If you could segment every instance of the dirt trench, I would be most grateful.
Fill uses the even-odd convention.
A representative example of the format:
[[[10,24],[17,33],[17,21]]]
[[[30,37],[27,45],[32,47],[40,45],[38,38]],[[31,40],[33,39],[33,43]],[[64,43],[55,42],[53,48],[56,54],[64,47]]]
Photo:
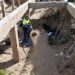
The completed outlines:
[[[70,69],[69,71],[66,70],[61,73],[58,72],[57,65],[57,60],[55,55],[58,53],[59,53],[64,50],[65,50],[65,46],[66,48],[68,44],[68,49],[72,44],[69,44],[72,42],[73,44],[74,39],[73,41],[72,38],[69,39],[70,36],[72,36],[74,35],[71,35],[71,30],[70,32],[71,28],[71,24],[70,22],[72,18],[71,18],[69,13],[67,12],[64,13],[65,12],[62,12],[63,10],[61,11],[62,13],[62,15],[61,13],[59,17],[59,14],[56,19],[52,18],[55,16],[50,17],[52,16],[48,17],[48,20],[46,19],[47,22],[44,23],[49,23],[49,25],[51,25],[55,27],[56,26],[60,25],[61,21],[59,20],[62,20],[62,26],[60,28],[60,34],[64,35],[63,34],[67,35],[68,34],[70,35],[68,38],[69,41],[64,44],[60,45],[57,46],[58,42],[57,41],[56,45],[52,46],[48,44],[48,38],[47,33],[41,30],[41,31],[39,30],[43,28],[41,28],[40,20],[41,22],[40,18],[37,22],[35,19],[32,21],[32,26],[33,24],[34,29],[40,29],[38,30],[34,30],[38,35],[34,37],[32,37],[33,46],[32,51],[32,53],[30,53],[29,60],[28,60],[26,65],[24,67],[20,75],[74,75],[75,73],[73,74]],[[39,16],[35,16],[38,14],[36,12],[33,17],[36,18]],[[56,40],[60,42],[59,39],[59,38]],[[65,38],[64,36],[62,39]],[[42,21],[44,21],[43,19]]]
[[[39,39],[37,42],[36,46],[34,46],[33,50],[35,50],[35,51],[32,56],[31,58],[31,62],[33,66],[33,68],[32,72],[36,75],[58,75],[57,71],[56,70],[56,60],[55,53],[55,49],[54,49],[50,46],[49,46],[47,38],[48,38],[46,33],[42,32],[44,33],[42,35],[41,33],[38,39]]]
[[[31,54],[28,62],[27,63],[27,64],[22,71],[20,75],[59,75],[57,70],[56,69],[56,59],[55,55],[56,49],[55,49],[50,46],[49,46],[47,38],[48,38],[46,33],[44,32],[39,32],[38,30],[34,30],[36,31],[38,35],[34,37],[32,37],[33,45],[33,49],[31,50],[33,50],[32,54]]]

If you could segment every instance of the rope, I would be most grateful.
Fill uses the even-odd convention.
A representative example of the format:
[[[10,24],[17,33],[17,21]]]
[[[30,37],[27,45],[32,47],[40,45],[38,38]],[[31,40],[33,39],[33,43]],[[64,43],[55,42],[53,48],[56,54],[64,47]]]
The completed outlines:
[[[25,53],[26,57],[28,56],[24,48],[22,47],[23,52]]]
[[[62,25],[62,16],[60,21],[60,25],[59,25],[55,34],[53,38],[53,41],[55,40],[56,35]],[[66,13],[66,10],[65,10]],[[60,16],[61,16],[61,15]]]

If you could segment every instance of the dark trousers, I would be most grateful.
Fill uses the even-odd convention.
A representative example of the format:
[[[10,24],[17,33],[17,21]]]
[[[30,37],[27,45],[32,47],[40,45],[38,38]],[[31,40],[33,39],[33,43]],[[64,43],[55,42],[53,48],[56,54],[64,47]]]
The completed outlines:
[[[30,33],[30,26],[28,25],[26,25],[22,27],[23,29],[24,35],[23,39],[23,43],[28,42],[28,37]]]

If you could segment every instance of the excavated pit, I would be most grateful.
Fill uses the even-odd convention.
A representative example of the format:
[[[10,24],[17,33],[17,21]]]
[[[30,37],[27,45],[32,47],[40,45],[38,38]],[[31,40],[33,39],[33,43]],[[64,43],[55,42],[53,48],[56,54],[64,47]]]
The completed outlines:
[[[59,71],[58,67],[60,60],[58,62],[58,57],[57,59],[56,54],[58,54],[63,51],[65,53],[67,52],[69,48],[73,43],[75,41],[74,37],[75,39],[75,30],[73,26],[74,26],[73,23],[74,25],[75,21],[74,19],[65,8],[60,9],[56,8],[41,8],[43,9],[39,9],[32,11],[32,13],[30,15],[31,22],[34,30],[31,33],[31,38],[33,43],[33,47],[31,51],[32,51],[27,62],[26,63],[28,64],[25,64],[20,74],[21,75],[75,75],[74,69],[75,67],[74,62],[75,60],[72,60],[67,67],[67,69],[65,68],[62,72],[62,73],[57,72]],[[42,25],[43,23],[47,23],[45,24],[51,25],[49,26],[53,29],[57,29],[60,25],[59,31],[60,31],[56,37],[55,36],[55,40],[54,40],[52,45],[50,44],[49,43],[50,39],[49,41],[48,38],[47,33],[43,30]],[[14,73],[13,75],[15,75]]]
[[[33,10],[34,12],[32,13],[31,11],[30,17],[34,30],[35,28],[34,33],[36,29],[40,32],[40,34],[38,38],[37,38],[37,34],[35,39],[35,37],[32,37],[34,46],[32,56],[31,54],[30,61],[34,67],[32,71],[32,74],[31,75],[35,74],[38,75],[38,74],[41,75],[63,75],[67,74],[65,75],[70,75],[74,74],[74,63],[75,59],[73,57],[74,61],[73,59],[68,65],[71,67],[67,68],[63,68],[67,70],[63,70],[62,73],[58,73],[57,69],[58,70],[59,70],[58,67],[59,64],[60,66],[59,62],[63,59],[59,60],[58,59],[56,56],[56,55],[61,53],[62,52],[66,53],[70,47],[71,47],[75,40],[74,37],[75,39],[75,32],[74,34],[75,29],[73,28],[73,24],[75,21],[74,19],[65,8],[60,9],[54,8],[55,9],[51,8],[45,8]],[[52,45],[50,44],[49,43],[50,40],[48,40],[48,37],[46,32],[44,30],[43,32],[42,24],[45,23],[49,25],[51,25],[49,26],[53,29],[58,29],[59,25],[60,26],[58,35],[55,38]],[[51,65],[55,65],[55,67],[53,66]],[[37,41],[35,40],[37,39]],[[48,59],[49,58],[51,59]],[[52,63],[54,64],[51,64]]]
[[[59,45],[65,44],[66,43],[70,40],[74,38],[72,38],[72,32],[73,34],[72,29],[74,32],[74,30],[71,25],[73,24],[71,22],[72,18],[68,12],[68,11],[64,9],[64,8],[60,10],[56,9],[47,8],[45,9],[40,9],[34,10],[33,16],[32,14],[30,18],[32,18],[32,20],[31,21],[34,29],[39,29],[40,31],[43,30],[42,24],[45,23],[49,25],[51,25],[49,26],[53,29],[58,29],[59,25],[60,26],[59,30],[59,34],[57,36],[55,42],[54,40],[54,44]],[[37,15],[40,14],[39,16],[41,17],[38,17]],[[64,11],[66,12],[63,12]],[[38,18],[40,19],[37,19]]]

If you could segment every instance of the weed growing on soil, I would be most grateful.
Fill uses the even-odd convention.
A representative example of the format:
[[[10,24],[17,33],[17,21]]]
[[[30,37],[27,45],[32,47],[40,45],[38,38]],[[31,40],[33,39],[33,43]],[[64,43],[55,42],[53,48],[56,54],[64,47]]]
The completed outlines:
[[[36,75],[33,71],[32,74],[32,75]]]
[[[12,75],[13,72],[9,72],[9,71],[6,72],[5,70],[1,69],[0,70],[0,75]]]
[[[5,73],[3,69],[0,69],[0,75],[5,75]]]

